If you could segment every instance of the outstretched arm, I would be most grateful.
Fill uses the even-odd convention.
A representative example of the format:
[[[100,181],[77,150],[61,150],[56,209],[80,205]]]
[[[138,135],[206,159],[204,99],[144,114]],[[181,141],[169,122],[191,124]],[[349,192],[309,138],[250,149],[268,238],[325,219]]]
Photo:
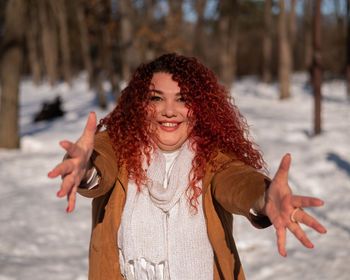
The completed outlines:
[[[67,212],[73,211],[75,207],[76,195],[77,189],[81,182],[87,175],[91,166],[90,159],[93,150],[96,127],[97,122],[95,113],[90,113],[82,136],[74,143],[65,140],[60,142],[60,144],[67,152],[62,162],[56,166],[53,170],[48,173],[48,177],[53,178],[61,175],[62,179],[61,187],[57,194],[58,197],[62,197],[67,196],[68,203]]]
[[[324,202],[316,198],[293,195],[288,183],[288,175],[291,159],[290,155],[286,154],[283,158],[279,167],[267,191],[265,200],[266,200],[264,211],[274,226],[276,230],[278,250],[281,255],[285,257],[287,256],[285,249],[286,237],[286,230],[289,229],[300,242],[307,248],[313,248],[313,245],[299,224],[302,223],[320,233],[326,233],[326,229],[313,217],[302,210],[302,207],[315,207],[322,206]]]

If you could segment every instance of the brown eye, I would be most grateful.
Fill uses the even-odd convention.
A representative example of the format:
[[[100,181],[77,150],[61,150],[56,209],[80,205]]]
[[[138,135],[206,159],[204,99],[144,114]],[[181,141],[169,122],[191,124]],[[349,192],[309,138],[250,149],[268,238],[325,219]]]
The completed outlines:
[[[157,96],[153,96],[149,99],[152,101],[161,101],[162,100],[161,97]]]

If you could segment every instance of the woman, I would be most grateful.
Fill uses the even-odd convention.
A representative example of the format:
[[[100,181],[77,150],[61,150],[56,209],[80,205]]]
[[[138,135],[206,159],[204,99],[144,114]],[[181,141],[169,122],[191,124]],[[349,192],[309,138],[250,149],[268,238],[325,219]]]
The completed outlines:
[[[60,144],[67,152],[65,159],[48,174],[52,178],[62,175],[63,181],[58,196],[68,198],[67,212],[74,211],[76,192],[93,199],[92,232],[90,246],[89,279],[245,279],[232,234],[232,213],[246,216],[255,227],[262,228],[273,224],[276,230],[278,250],[282,256],[286,256],[285,245],[287,228],[308,248],[314,247],[298,224],[303,223],[321,233],[326,233],[325,228],[316,220],[303,211],[300,207],[319,206],[324,204],[319,199],[292,195],[287,179],[291,155],[285,155],[273,180],[263,175],[265,164],[259,151],[248,138],[248,127],[238,109],[233,105],[225,88],[219,85],[214,74],[195,59],[173,54],[166,54],[137,69],[128,85],[124,90],[116,108],[105,118],[101,120],[97,130],[106,127],[104,131],[96,133],[96,117],[94,113],[90,114],[83,135],[75,144],[64,140]]]

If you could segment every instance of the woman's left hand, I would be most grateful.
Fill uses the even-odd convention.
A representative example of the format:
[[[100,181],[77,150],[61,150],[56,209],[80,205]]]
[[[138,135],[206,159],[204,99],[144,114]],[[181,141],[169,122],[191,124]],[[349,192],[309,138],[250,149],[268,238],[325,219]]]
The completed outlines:
[[[313,248],[313,245],[299,224],[302,223],[312,228],[320,233],[326,233],[326,229],[313,217],[302,210],[302,207],[315,207],[322,206],[324,202],[316,198],[293,195],[288,184],[288,175],[291,159],[290,155],[286,154],[283,158],[277,172],[270,185],[266,195],[265,213],[269,218],[276,230],[278,249],[280,254],[285,257],[287,256],[285,249],[286,237],[286,229],[288,228],[303,245],[308,248]]]

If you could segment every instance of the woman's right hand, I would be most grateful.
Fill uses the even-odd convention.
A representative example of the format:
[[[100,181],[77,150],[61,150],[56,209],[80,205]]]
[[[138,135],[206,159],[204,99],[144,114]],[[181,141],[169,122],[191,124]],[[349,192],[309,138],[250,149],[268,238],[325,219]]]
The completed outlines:
[[[84,131],[81,137],[74,143],[65,140],[60,142],[60,145],[67,151],[63,161],[59,164],[51,171],[47,174],[49,178],[55,178],[61,174],[62,180],[61,187],[57,194],[58,197],[63,197],[67,195],[68,206],[66,212],[71,212],[75,209],[76,194],[78,187],[85,176],[90,167],[90,158],[93,151],[97,120],[94,112],[90,112]]]

